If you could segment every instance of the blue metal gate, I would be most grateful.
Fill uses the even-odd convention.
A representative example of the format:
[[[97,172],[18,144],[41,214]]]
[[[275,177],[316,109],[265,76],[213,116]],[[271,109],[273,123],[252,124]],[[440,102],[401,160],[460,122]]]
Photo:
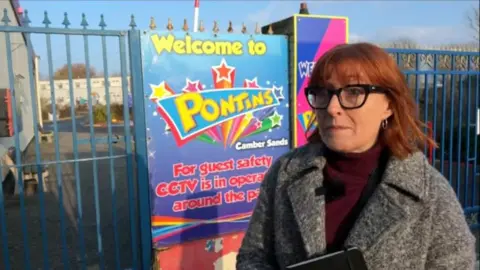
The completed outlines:
[[[16,111],[27,100],[31,109],[31,115],[13,115],[13,125],[17,131],[24,117],[30,117],[36,124],[42,117],[39,109],[43,104],[38,97],[39,85],[35,78],[37,67],[34,63],[35,54],[31,40],[32,35],[41,35],[45,42],[49,77],[46,89],[50,96],[52,123],[44,125],[45,131],[34,125],[14,134],[11,142],[14,147],[10,158],[16,162],[14,166],[0,166],[0,177],[3,169],[16,173],[10,176],[18,185],[18,195],[4,197],[6,185],[0,185],[0,222],[1,248],[0,261],[4,269],[27,269],[38,268],[49,269],[87,267],[126,269],[149,269],[152,258],[151,250],[149,189],[147,163],[147,149],[140,42],[140,33],[132,16],[129,31],[105,30],[106,24],[101,17],[98,30],[89,29],[86,17],[82,17],[81,28],[72,30],[66,13],[63,22],[63,28],[53,28],[46,12],[43,22],[44,27],[31,27],[27,11],[21,17],[9,16],[5,9],[0,24],[0,35],[5,37],[5,54],[0,54],[0,62],[5,60],[8,73],[8,87],[12,94],[12,110]],[[432,127],[431,133],[439,143],[440,149],[424,149],[434,165],[449,179],[472,222],[472,229],[479,229],[478,213],[480,209],[479,138],[474,129],[478,128],[479,88],[479,52],[465,52],[387,49],[404,71],[420,109],[420,117]],[[102,56],[105,105],[105,127],[94,127],[96,116],[101,113],[94,104],[93,89],[96,80],[90,70],[91,62],[90,50],[97,45]],[[121,87],[123,122],[120,126],[112,122],[111,87],[107,52],[113,47],[118,51]],[[84,55],[87,109],[83,114],[74,100],[78,86],[73,73],[73,60],[78,52],[72,53],[72,43],[81,44]],[[65,53],[67,72],[64,87],[54,79],[53,53]],[[63,89],[68,91],[70,118],[66,120],[58,119],[57,97]],[[25,74],[19,74],[18,52],[11,40],[18,32],[23,36]],[[19,97],[19,88],[15,83],[18,74],[25,78],[29,97]],[[29,197],[26,175],[38,180],[38,193]],[[19,147],[25,139],[33,142],[24,150]],[[128,104],[129,91],[133,97],[133,110]],[[40,142],[49,136],[54,138],[51,143]],[[95,37],[99,39],[97,44],[90,42]],[[81,38],[78,42],[72,42],[72,38]],[[59,36],[64,45],[58,46]],[[30,127],[32,135],[27,134]]]
[[[106,24],[102,15],[98,30],[89,29],[87,20],[84,14],[79,29],[71,29],[67,13],[62,23],[64,28],[53,28],[46,12],[43,21],[44,27],[31,27],[27,11],[20,17],[5,10],[1,18],[0,33],[4,38],[5,53],[0,58],[7,63],[8,88],[12,95],[12,111],[16,112],[26,101],[31,113],[20,115],[13,113],[13,126],[16,131],[12,139],[14,147],[11,159],[15,161],[14,169],[0,165],[0,170],[8,170],[16,174],[9,177],[17,183],[17,195],[9,195],[3,188],[9,186],[6,180],[0,187],[0,217],[1,253],[0,261],[3,269],[55,269],[82,268],[149,269],[151,264],[151,251],[149,189],[146,161],[146,148],[140,36],[132,16],[129,31],[105,30]],[[39,92],[35,74],[37,68],[34,64],[35,52],[31,41],[32,35],[40,36],[45,42],[48,67],[48,77],[51,98],[53,122],[44,124],[45,131],[37,124],[41,118],[39,107],[44,105],[37,96]],[[110,78],[107,53],[112,48],[118,50],[120,68],[121,94],[126,102],[130,89],[133,97],[133,110],[124,102],[122,106],[124,123],[120,129],[112,123]],[[98,78],[94,78],[90,68],[92,60],[90,50],[99,46],[103,60],[103,73],[106,126],[99,128],[94,126],[97,112],[93,105],[92,86]],[[72,38],[81,38],[77,42],[83,42],[86,90],[88,103],[88,111],[80,116],[73,98],[79,88],[73,75],[72,62],[79,52],[72,50]],[[69,104],[71,119],[66,120],[56,119],[59,112],[57,95],[62,94],[63,85],[54,80],[53,54],[65,53],[68,73],[65,85],[70,97]],[[25,78],[29,96],[19,96],[19,89],[14,83],[17,76]],[[33,117],[33,127],[18,128],[26,117]],[[26,178],[31,176],[38,192],[29,196],[30,181]],[[32,141],[24,150],[20,147],[22,140]],[[49,136],[53,139],[51,143],[40,142]],[[130,112],[133,114],[133,137],[132,132]],[[103,145],[97,138],[102,135],[105,139]],[[90,41],[95,37],[99,39],[98,44]],[[64,42],[65,46],[58,46],[58,42]],[[22,64],[26,68],[22,75]],[[32,134],[28,135],[29,128]]]
[[[448,179],[455,190],[464,210],[472,229],[476,230],[480,229],[480,169],[479,142],[480,126],[479,122],[480,106],[480,55],[479,48],[473,48],[471,52],[454,51],[389,49],[386,50],[394,57],[406,76],[407,81],[419,107],[420,119],[426,123],[425,132],[430,134],[438,142],[439,149],[423,149],[433,165]]]

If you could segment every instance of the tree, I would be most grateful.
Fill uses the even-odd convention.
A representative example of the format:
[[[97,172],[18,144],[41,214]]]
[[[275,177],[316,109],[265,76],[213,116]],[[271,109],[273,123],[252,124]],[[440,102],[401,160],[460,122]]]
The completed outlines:
[[[85,64],[81,63],[76,63],[71,65],[72,73],[72,79],[82,78],[86,78],[86,68]],[[68,65],[65,64],[65,65],[55,71],[54,75],[54,79],[59,80],[64,79],[68,79]],[[97,77],[97,72],[94,67],[89,67],[90,77]]]
[[[471,13],[468,15],[468,19],[470,24],[471,29],[473,30],[473,34],[476,41],[478,42],[478,41],[480,37],[480,9],[478,8],[473,8]]]

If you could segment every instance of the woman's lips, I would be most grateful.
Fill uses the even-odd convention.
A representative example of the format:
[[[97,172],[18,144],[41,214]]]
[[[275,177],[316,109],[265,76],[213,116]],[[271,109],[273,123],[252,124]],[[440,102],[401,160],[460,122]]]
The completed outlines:
[[[326,131],[329,132],[338,132],[347,130],[350,128],[343,126],[329,126],[323,129]]]
[[[325,129],[330,130],[343,130],[348,129],[348,127],[342,126],[329,126]]]

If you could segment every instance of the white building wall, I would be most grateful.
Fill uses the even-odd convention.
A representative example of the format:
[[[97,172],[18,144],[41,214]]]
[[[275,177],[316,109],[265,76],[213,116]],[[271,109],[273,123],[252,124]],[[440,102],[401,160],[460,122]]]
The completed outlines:
[[[53,80],[55,95],[55,103],[61,106],[66,105],[70,105],[70,98],[69,80]],[[106,95],[105,82],[104,78],[91,78],[91,90],[93,105],[98,104],[106,104]],[[110,77],[108,80],[109,85],[110,101],[111,104],[123,104],[123,100],[122,77]],[[75,105],[77,102],[85,102],[88,100],[87,81],[84,79],[72,79],[74,96],[73,98]],[[46,103],[52,104],[52,97],[50,81],[39,81],[39,92],[42,102],[49,101]],[[127,76],[127,82],[130,86],[130,78]]]
[[[0,138],[0,159],[9,147],[17,147],[23,152],[34,137],[33,126],[37,121],[33,116],[32,101],[37,97],[32,97],[31,93],[30,76],[34,76],[34,74],[30,74],[28,66],[29,62],[33,63],[34,59],[28,59],[27,48],[24,37],[21,33],[10,33],[10,43],[11,47],[8,53],[6,49],[6,34],[0,31],[0,88],[5,89],[10,89],[12,84],[14,89],[16,100],[16,105],[17,127],[20,145],[15,145],[15,137],[8,137]],[[9,25],[13,26],[19,25],[10,1],[0,1],[0,9],[3,17],[3,11],[5,8],[10,19]],[[12,70],[8,70],[7,53],[11,55],[12,59]],[[14,80],[11,85],[9,78],[11,74]]]

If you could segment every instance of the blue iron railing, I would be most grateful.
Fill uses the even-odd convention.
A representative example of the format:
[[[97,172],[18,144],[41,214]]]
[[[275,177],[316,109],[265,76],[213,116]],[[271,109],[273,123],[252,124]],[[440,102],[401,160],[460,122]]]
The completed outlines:
[[[30,35],[40,34],[45,36],[52,114],[53,147],[41,145],[40,140],[44,133],[37,125],[33,126],[33,146],[24,153],[17,146],[15,153],[20,209],[12,208],[0,184],[0,213],[1,255],[2,269],[32,269],[42,265],[43,269],[69,268],[79,265],[82,270],[94,265],[102,269],[115,268],[149,269],[152,258],[151,241],[148,173],[146,164],[147,150],[140,41],[140,34],[132,15],[129,30],[124,31],[108,30],[104,17],[100,18],[99,29],[89,29],[86,16],[82,15],[81,28],[73,30],[66,12],[62,23],[63,28],[52,27],[48,14],[44,14],[43,27],[31,27],[27,10],[23,15],[21,26],[12,23],[5,9],[1,20],[0,33],[5,35],[5,45],[9,87],[13,93],[12,109],[16,112],[17,100],[14,79],[16,66],[21,65],[12,53],[11,36],[19,32],[25,37],[26,71],[24,77],[28,79],[29,99],[31,106],[31,117],[35,123],[39,118],[38,107],[44,105],[37,102],[38,89],[35,80],[34,51]],[[476,215],[477,220],[472,222],[472,229],[480,229],[480,178],[478,148],[479,136],[474,132],[479,120],[476,112],[479,108],[479,63],[480,53],[475,52],[387,49],[403,70],[419,108],[419,115],[424,122],[431,123],[431,133],[439,144],[439,149],[424,149],[434,165],[450,182],[456,191],[467,215]],[[102,59],[103,81],[109,81],[108,53],[110,47],[107,39],[113,39],[118,47],[121,84],[121,94],[126,101],[131,91],[133,98],[133,135],[129,124],[131,117],[128,102],[123,102],[123,129],[114,131],[111,107],[111,87],[105,82],[106,127],[100,130],[93,125],[95,114],[92,96],[91,45],[90,37],[99,37]],[[59,90],[54,80],[53,54],[61,50],[52,45],[53,35],[63,35],[65,44],[64,50],[68,72],[68,89],[71,120],[57,120],[56,94]],[[78,117],[74,101],[75,92],[72,50],[72,37],[82,37],[85,68],[85,75],[88,109],[86,118],[89,125],[85,128]],[[39,215],[35,216],[37,208],[31,208],[31,198],[25,193],[25,183],[22,178],[24,169],[33,166],[38,175],[38,193]],[[58,210],[51,209],[50,192],[45,191],[49,182],[42,173],[46,166],[54,167],[57,197],[53,201]],[[71,145],[64,144],[65,137],[60,127],[66,122],[71,121]],[[51,216],[52,212],[58,212],[59,227],[52,227]],[[20,145],[22,134],[15,132],[13,146]],[[21,120],[13,113],[13,123],[16,128]],[[44,155],[45,147],[53,153],[50,160]],[[95,136],[106,133],[106,139],[99,139]],[[124,216],[121,210],[124,205],[128,214]],[[104,155],[98,148],[105,144]],[[76,204],[70,209],[65,201]],[[64,154],[71,146],[71,156]],[[0,176],[2,171],[10,167],[0,166]],[[39,225],[32,223],[38,217]],[[129,228],[121,229],[126,222]],[[68,216],[75,216],[69,223]],[[130,75],[131,86],[127,83]],[[38,245],[42,248],[31,248]],[[119,136],[115,132],[124,134]]]
[[[472,225],[471,229],[480,229],[480,177],[479,136],[477,132],[479,119],[478,112],[480,108],[480,53],[477,47],[477,51],[468,52],[454,51],[386,49],[394,57],[406,76],[417,102],[421,119],[426,123],[431,123],[432,130],[430,131],[439,145],[438,149],[425,149],[425,154],[429,156],[434,165],[450,182],[457,194]],[[428,133],[427,126],[424,133]]]
[[[78,265],[84,270],[93,263],[101,269],[113,267],[117,269],[133,268],[138,269],[149,269],[151,262],[151,250],[149,192],[147,168],[145,164],[146,154],[145,130],[144,117],[140,46],[140,33],[132,16],[130,25],[131,29],[127,31],[106,30],[106,25],[103,14],[100,19],[99,30],[88,29],[87,17],[82,14],[81,29],[71,29],[68,16],[65,12],[62,28],[53,28],[47,12],[44,13],[43,27],[31,27],[27,11],[23,12],[22,27],[12,23],[5,8],[1,21],[0,32],[5,36],[6,56],[12,100],[13,112],[17,109],[14,82],[14,65],[19,65],[13,57],[10,37],[17,32],[25,36],[28,67],[28,74],[23,74],[29,82],[31,109],[34,122],[39,120],[37,98],[34,69],[39,67],[33,67],[34,51],[30,38],[31,34],[45,34],[52,109],[53,116],[57,115],[56,96],[56,85],[54,81],[54,70],[53,55],[58,49],[52,46],[52,35],[63,35],[65,39],[65,50],[68,69],[68,85],[70,100],[72,147],[73,158],[68,159],[64,157],[62,141],[65,139],[59,130],[60,121],[54,116],[52,126],[53,132],[54,156],[52,160],[42,160],[43,149],[39,143],[43,133],[36,124],[33,128],[34,160],[24,162],[25,153],[16,148],[15,156],[19,189],[18,196],[20,202],[21,226],[23,241],[21,249],[12,250],[12,245],[19,245],[20,241],[12,231],[16,231],[7,220],[11,217],[5,210],[8,202],[0,184],[0,215],[2,250],[2,269],[36,268],[40,265],[45,269],[69,268]],[[105,83],[106,112],[107,156],[98,156],[93,112],[90,44],[89,37],[100,36],[104,81],[109,80],[107,38],[115,38],[119,48],[120,68],[123,100],[127,100],[129,93],[128,77],[129,69],[134,90],[132,93],[134,100],[133,110],[135,139],[135,146],[131,145],[132,139],[128,102],[123,103],[124,134],[123,153],[113,150],[113,138],[109,83]],[[76,116],[73,79],[71,41],[71,36],[83,36],[86,73],[85,78],[87,84],[89,135],[90,148],[87,152],[80,150],[79,122]],[[32,249],[32,211],[26,207],[27,197],[24,190],[23,168],[34,165],[38,174],[38,199],[40,206],[40,222],[41,248]],[[47,213],[53,211],[47,201],[42,170],[47,165],[55,166],[55,175],[60,227],[60,239],[52,239],[52,232]],[[72,198],[65,198],[65,164],[73,167],[76,208],[75,219],[76,224],[67,225],[65,201]],[[86,233],[85,229],[86,217],[82,206],[86,204],[84,195],[91,191],[82,190],[84,183],[93,180],[93,194],[95,232]],[[117,198],[118,172],[116,165],[117,160],[124,160],[124,166],[126,181],[127,198]],[[119,200],[128,202],[128,221],[130,225],[129,236],[124,236],[127,231],[119,231],[118,227],[123,221],[118,218]],[[100,189],[107,181],[110,186],[111,221],[104,224],[105,195]],[[71,228],[76,228],[78,249],[72,246],[69,240]],[[102,165],[108,166],[108,180],[99,178],[99,174],[103,171]],[[96,253],[90,252],[92,241],[85,242],[93,237],[96,241]],[[85,176],[86,172],[81,169],[91,167],[93,179]],[[129,247],[120,242],[120,235],[129,238]],[[60,259],[52,255],[52,247],[61,252]],[[20,134],[15,132],[15,145],[20,145]],[[13,123],[16,128],[20,119],[13,113]],[[112,237],[106,242],[109,232],[105,230],[111,226]],[[130,56],[130,67],[127,67],[127,56]],[[23,252],[23,260],[17,256],[19,252]],[[98,164],[106,160],[108,164]],[[131,256],[125,256],[127,252],[131,252]],[[3,166],[0,170],[10,169]],[[76,254],[72,255],[72,250],[76,250]]]

